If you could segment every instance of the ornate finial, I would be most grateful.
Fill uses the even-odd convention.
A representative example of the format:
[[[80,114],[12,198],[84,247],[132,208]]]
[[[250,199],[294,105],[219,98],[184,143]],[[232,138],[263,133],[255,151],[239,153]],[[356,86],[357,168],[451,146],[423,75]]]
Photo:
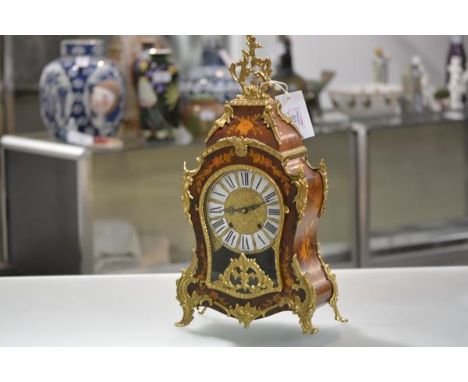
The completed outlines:
[[[255,36],[248,35],[246,39],[248,47],[248,51],[242,49],[242,59],[236,63],[232,63],[229,69],[234,80],[239,83],[242,89],[243,95],[246,98],[269,98],[268,94],[266,93],[271,85],[269,83],[272,72],[271,65],[271,60],[268,58],[257,58],[255,54],[255,50],[262,47],[262,45],[256,41]],[[237,68],[241,68],[238,72]]]

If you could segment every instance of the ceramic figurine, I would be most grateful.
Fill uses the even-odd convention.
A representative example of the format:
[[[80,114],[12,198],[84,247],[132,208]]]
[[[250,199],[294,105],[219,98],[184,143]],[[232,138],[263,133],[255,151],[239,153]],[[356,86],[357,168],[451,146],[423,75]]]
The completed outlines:
[[[430,89],[430,83],[428,74],[419,56],[413,56],[410,66],[405,71],[403,75],[404,103],[406,111],[419,113],[430,106],[431,100],[432,89]]]
[[[458,56],[452,56],[449,66],[447,68],[449,75],[449,81],[447,87],[450,93],[450,109],[456,111],[463,109],[463,96],[466,92],[466,88],[464,84],[462,62],[462,58]]]
[[[377,48],[374,50],[373,71],[374,82],[381,83],[389,83],[389,68],[390,56],[384,52],[382,48]]]
[[[449,50],[447,55],[446,64],[446,83],[449,83],[450,79],[450,73],[447,68],[450,64],[453,56],[459,57],[461,60],[461,64],[462,68],[465,68],[467,63],[465,50],[464,49],[462,36],[450,36],[450,43]]]
[[[145,132],[148,141],[167,141],[173,139],[173,131],[179,124],[179,118],[178,109],[179,103],[178,70],[172,61],[172,50],[167,47],[157,47],[150,43],[144,43],[142,52],[134,63],[134,75],[137,91],[137,97],[140,110],[140,123]]]
[[[48,64],[43,70],[40,78],[39,91],[40,108],[42,120],[48,129],[59,139],[70,142],[70,132],[87,134],[96,137],[110,137],[116,135],[122,117],[125,100],[123,80],[115,64],[103,57],[103,42],[99,40],[63,40],[61,46],[61,57]]]

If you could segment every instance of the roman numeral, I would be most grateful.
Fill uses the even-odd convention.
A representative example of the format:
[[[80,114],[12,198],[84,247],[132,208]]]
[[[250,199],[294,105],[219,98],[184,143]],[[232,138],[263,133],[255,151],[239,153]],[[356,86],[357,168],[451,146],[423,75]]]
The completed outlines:
[[[269,182],[263,176],[256,174],[252,182],[252,188],[256,191],[262,194],[267,190],[270,186]]]
[[[275,216],[279,216],[280,214],[280,209],[278,208],[268,208],[268,215]]]
[[[240,175],[241,183],[243,187],[249,187],[250,183],[250,173],[247,171],[243,171],[239,173],[241,174]]]
[[[214,229],[217,234],[221,232],[226,226],[227,225],[224,219],[219,219],[221,220],[214,221],[212,224],[213,229]]]
[[[227,191],[219,184],[216,184],[213,188],[211,192],[210,197],[214,199],[218,199],[219,202],[224,202],[226,199],[228,195]]]
[[[267,246],[270,242],[270,241],[266,235],[261,229],[254,234],[255,244],[257,249],[261,249]]]
[[[224,198],[228,195],[215,191],[213,191],[213,194],[217,195],[223,198]]]
[[[234,230],[230,229],[226,235],[225,234],[224,241],[232,247],[233,247],[236,240],[238,236]]]
[[[268,203],[274,200],[276,200],[276,195],[275,191],[271,191],[270,193],[265,196],[264,197],[265,202]]]
[[[270,221],[267,221],[264,226],[265,229],[273,235],[271,236],[275,236],[275,235],[277,231],[277,227],[273,225]]]
[[[223,211],[223,207],[221,206],[218,206],[214,207],[210,207],[209,212],[212,213],[218,213]]]
[[[235,183],[231,177],[230,175],[229,175],[225,177],[225,180],[230,189],[234,189],[236,188],[236,184]]]
[[[250,235],[242,235],[241,238],[241,244],[240,246],[241,250],[246,251],[251,251],[253,248],[253,244],[252,239]]]
[[[258,191],[258,189],[262,181],[262,177],[259,177],[257,182],[254,188]]]

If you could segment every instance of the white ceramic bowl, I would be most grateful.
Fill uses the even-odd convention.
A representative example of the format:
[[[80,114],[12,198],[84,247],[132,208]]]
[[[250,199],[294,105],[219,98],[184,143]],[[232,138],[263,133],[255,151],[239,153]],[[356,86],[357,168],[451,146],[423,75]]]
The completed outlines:
[[[367,83],[369,84],[360,84],[337,87],[329,90],[329,94],[334,107],[338,110],[352,117],[368,117],[386,115],[397,115],[401,114],[401,108],[400,101],[403,93],[401,85],[395,84]]]

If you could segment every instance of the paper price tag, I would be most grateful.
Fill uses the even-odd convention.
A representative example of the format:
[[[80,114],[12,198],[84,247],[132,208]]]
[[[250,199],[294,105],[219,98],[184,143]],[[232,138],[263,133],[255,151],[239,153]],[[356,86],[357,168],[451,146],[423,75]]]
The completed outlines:
[[[298,127],[303,139],[309,138],[315,136],[315,134],[311,120],[304,97],[302,91],[297,91],[286,94],[282,94],[275,97],[280,103],[282,107],[282,111],[292,119],[294,124]]]

